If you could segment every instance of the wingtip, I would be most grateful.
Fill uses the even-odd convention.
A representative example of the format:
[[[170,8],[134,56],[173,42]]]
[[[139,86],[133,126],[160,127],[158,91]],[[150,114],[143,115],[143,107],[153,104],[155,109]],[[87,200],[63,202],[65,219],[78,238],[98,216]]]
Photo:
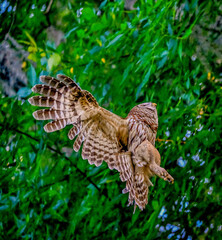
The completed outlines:
[[[75,146],[75,143],[73,146],[73,150],[76,152],[80,151],[79,150],[78,147]]]
[[[33,117],[38,120],[38,118],[37,111],[36,111],[32,113]]]
[[[68,136],[69,139],[72,140],[74,139],[74,136],[73,135],[69,133]]]
[[[45,132],[50,133],[51,131],[49,129],[47,124],[43,127]]]
[[[57,74],[57,78],[62,81],[63,80],[67,79],[68,80],[72,82],[73,82],[75,81],[68,76],[63,74]]]
[[[35,85],[31,88],[32,92],[37,93],[38,93],[38,89],[37,86],[39,85]]]
[[[46,77],[46,75],[43,75],[39,77],[41,82],[44,82],[44,80]]]
[[[28,99],[28,101],[32,106],[33,104],[33,97],[32,97]]]
[[[57,78],[61,79],[62,77],[62,79],[65,78],[69,77],[63,74],[57,74]]]

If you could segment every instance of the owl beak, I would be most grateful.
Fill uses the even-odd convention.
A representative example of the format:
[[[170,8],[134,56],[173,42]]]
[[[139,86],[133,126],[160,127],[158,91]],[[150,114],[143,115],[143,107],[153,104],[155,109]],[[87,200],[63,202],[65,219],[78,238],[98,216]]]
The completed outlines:
[[[152,103],[152,106],[156,107],[158,105],[156,103]]]

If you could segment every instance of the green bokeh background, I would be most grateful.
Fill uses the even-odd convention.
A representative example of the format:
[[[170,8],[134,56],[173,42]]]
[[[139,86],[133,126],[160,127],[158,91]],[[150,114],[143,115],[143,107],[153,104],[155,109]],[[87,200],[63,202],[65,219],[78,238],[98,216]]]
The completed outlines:
[[[222,234],[221,185],[222,178],[221,167],[221,127],[222,123],[221,84],[222,72],[221,43],[216,41],[221,36],[220,25],[222,9],[220,1],[207,1],[187,0],[183,1],[141,0],[135,4],[136,10],[130,11],[124,9],[124,1],[70,1],[66,0],[42,1],[1,1],[0,30],[0,43],[9,42],[10,48],[14,48],[12,38],[22,47],[19,52],[20,68],[29,81],[23,86],[14,90],[15,94],[6,94],[5,88],[1,84],[0,112],[0,239],[174,239],[216,239],[220,239]],[[162,161],[161,165],[175,178],[175,184],[171,185],[158,178],[151,178],[155,187],[150,187],[149,202],[145,210],[141,212],[137,210],[133,216],[133,207],[127,207],[127,194],[121,194],[125,184],[120,181],[118,172],[109,170],[105,162],[97,168],[82,160],[80,154],[71,150],[73,142],[68,140],[67,133],[70,127],[54,133],[46,134],[43,129],[44,123],[33,119],[32,112],[37,109],[30,105],[27,100],[31,95],[31,87],[39,82],[39,76],[45,74],[55,76],[59,73],[63,73],[73,78],[83,88],[93,93],[100,105],[125,118],[130,109],[137,104],[150,101],[158,104],[159,124],[156,146],[161,155]],[[2,70],[6,63],[1,61],[1,83],[10,83],[10,67],[7,74]]]

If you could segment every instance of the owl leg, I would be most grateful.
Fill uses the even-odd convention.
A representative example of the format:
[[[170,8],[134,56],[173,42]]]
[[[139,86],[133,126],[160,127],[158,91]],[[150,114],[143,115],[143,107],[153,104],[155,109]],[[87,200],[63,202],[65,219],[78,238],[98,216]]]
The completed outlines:
[[[166,181],[169,181],[171,183],[175,182],[174,181],[173,177],[163,168],[159,166],[155,163],[153,163],[149,165],[150,170],[155,174],[161,178],[162,178]]]
[[[164,168],[160,167],[160,161],[161,163],[160,156],[160,155],[158,151],[149,141],[146,140],[140,144],[136,150],[136,154],[138,159],[142,159],[142,163],[145,162],[152,173],[162,178],[166,181],[173,183],[174,181],[173,177],[167,172]],[[148,174],[148,176],[152,176],[152,174]]]

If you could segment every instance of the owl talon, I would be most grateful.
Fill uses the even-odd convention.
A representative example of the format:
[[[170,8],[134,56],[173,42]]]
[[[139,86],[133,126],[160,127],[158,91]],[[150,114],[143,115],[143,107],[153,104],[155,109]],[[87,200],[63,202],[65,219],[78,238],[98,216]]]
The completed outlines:
[[[173,177],[163,168],[162,168],[159,166],[155,164],[151,164],[153,165],[150,165],[150,169],[158,176],[162,178],[166,181],[167,181],[171,183],[175,182],[174,181]]]

